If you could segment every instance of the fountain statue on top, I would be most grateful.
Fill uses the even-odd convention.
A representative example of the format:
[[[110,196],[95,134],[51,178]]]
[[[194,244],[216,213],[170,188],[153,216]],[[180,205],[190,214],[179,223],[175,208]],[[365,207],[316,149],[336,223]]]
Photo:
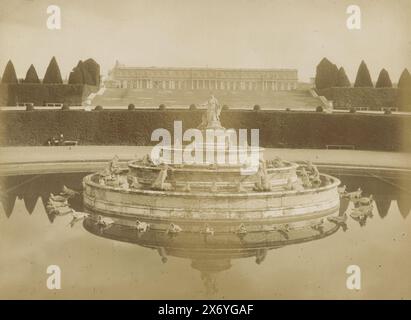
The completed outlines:
[[[204,103],[200,105],[202,106],[206,106],[207,110],[206,114],[203,115],[201,125],[200,123],[199,129],[223,129],[220,122],[220,115],[222,108],[222,107],[219,102],[214,96],[215,95],[211,95],[211,97]]]

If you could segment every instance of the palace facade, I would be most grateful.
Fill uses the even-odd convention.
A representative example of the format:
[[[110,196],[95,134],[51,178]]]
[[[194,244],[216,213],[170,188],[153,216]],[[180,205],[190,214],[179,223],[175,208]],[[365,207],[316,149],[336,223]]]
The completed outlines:
[[[298,71],[295,69],[236,69],[214,68],[180,68],[146,67],[132,67],[123,65],[116,62],[114,68],[109,71],[108,78],[105,82],[105,86],[109,88],[153,89],[162,90],[224,90],[235,91],[239,90],[260,91],[274,91],[293,90],[297,89],[298,79]]]

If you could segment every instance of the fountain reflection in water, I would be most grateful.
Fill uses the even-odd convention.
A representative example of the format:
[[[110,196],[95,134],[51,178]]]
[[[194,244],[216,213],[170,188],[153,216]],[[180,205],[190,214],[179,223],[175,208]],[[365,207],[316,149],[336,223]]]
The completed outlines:
[[[182,231],[175,234],[169,232],[169,225],[161,221],[151,221],[148,228],[143,231],[137,229],[132,219],[119,218],[108,227],[98,223],[98,215],[92,215],[84,220],[83,225],[86,230],[98,236],[113,240],[121,241],[135,244],[158,251],[161,262],[166,263],[169,257],[176,257],[191,260],[191,267],[199,271],[207,293],[212,294],[217,292],[215,277],[217,273],[230,269],[232,265],[232,260],[237,259],[254,257],[256,264],[261,264],[270,250],[284,247],[289,245],[322,239],[332,235],[340,229],[340,224],[329,221],[322,221],[319,228],[317,220],[304,220],[291,223],[274,225],[261,223],[256,223],[249,227],[246,233],[240,233],[236,226],[228,224],[211,234],[206,232],[203,223],[193,223]]]
[[[124,217],[105,217],[101,212],[84,219],[84,229],[100,237],[127,242],[156,250],[159,255],[159,263],[178,257],[189,260],[192,267],[198,270],[208,293],[212,294],[217,288],[216,277],[220,271],[229,269],[238,259],[253,258],[257,264],[264,263],[266,256],[273,254],[273,249],[286,250],[289,245],[302,243],[315,240],[326,241],[339,230],[344,230],[357,222],[349,216],[354,204],[347,198],[343,198],[336,217],[341,217],[348,212],[348,220],[345,226],[341,221],[334,222],[324,218],[322,222],[322,228],[318,228],[314,220],[278,224],[261,222],[257,222],[252,225],[245,224],[245,230],[237,223],[216,226],[212,223],[191,223],[182,225],[182,232],[170,232],[170,221],[151,221],[139,220],[140,224],[136,224],[136,219]],[[59,194],[64,186],[81,191],[81,182],[86,173],[60,175],[56,174],[1,177],[1,200],[5,215],[9,218],[20,208],[30,215],[35,207],[40,208],[39,197],[44,207],[44,214],[36,219],[49,219],[52,223],[57,216],[46,212],[47,201],[51,194]],[[338,176],[349,192],[361,188],[364,195],[373,194],[375,204],[373,209],[374,217],[386,219],[388,212],[401,214],[404,219],[409,216],[411,202],[409,194],[402,188],[395,187],[403,185],[403,179],[386,178],[380,179],[365,173],[358,176],[343,173],[338,170],[328,169],[327,173]],[[84,211],[81,195],[68,199],[69,206],[79,213]],[[113,223],[105,226],[96,222],[99,216],[112,219]],[[24,202],[24,206],[13,206],[18,201]],[[399,209],[389,211],[394,207]],[[80,222],[75,228],[80,228]],[[102,268],[97,265],[93,268]],[[391,205],[396,202],[396,206]]]

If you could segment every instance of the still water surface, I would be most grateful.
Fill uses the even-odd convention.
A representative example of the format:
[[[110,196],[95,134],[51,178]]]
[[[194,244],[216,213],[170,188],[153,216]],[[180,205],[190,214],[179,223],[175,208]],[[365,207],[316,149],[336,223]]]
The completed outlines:
[[[335,174],[350,191],[361,187],[365,194],[372,194],[375,201],[372,218],[360,222],[348,217],[346,229],[329,227],[325,233],[314,234],[311,230],[303,230],[299,236],[301,241],[282,240],[281,245],[272,241],[271,234],[262,232],[241,240],[229,235],[219,238],[217,245],[210,247],[197,234],[165,238],[153,230],[140,238],[126,230],[113,228],[110,232],[102,233],[97,230],[86,220],[70,227],[71,216],[55,216],[46,214],[45,205],[51,193],[58,194],[64,185],[76,190],[81,190],[81,179],[87,173],[33,175],[6,177],[1,178],[0,238],[0,298],[7,299],[17,298],[30,299],[38,298],[145,299],[198,299],[202,298],[249,299],[341,299],[384,298],[411,299],[411,219],[409,215],[411,207],[411,193],[408,188],[409,180],[402,178],[363,173],[355,175],[330,170],[326,173]],[[46,288],[46,270],[49,265],[59,265],[62,273],[62,289],[51,291]],[[348,290],[346,286],[346,270],[349,265],[358,265],[361,270],[361,290]],[[71,207],[78,211],[83,211],[81,197],[76,197],[70,200]],[[350,212],[352,205],[346,201],[341,206],[340,210]],[[199,253],[192,247],[208,249]],[[164,253],[164,243],[170,248]]]

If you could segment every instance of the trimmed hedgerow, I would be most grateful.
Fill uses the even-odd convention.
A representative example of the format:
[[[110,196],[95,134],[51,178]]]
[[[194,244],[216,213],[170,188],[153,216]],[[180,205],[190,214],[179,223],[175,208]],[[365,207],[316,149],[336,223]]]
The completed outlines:
[[[47,103],[67,103],[71,105],[81,105],[82,101],[91,93],[96,91],[97,87],[78,84],[39,84],[26,83],[22,84],[9,84],[0,86],[0,100],[3,105],[15,106],[17,103],[30,102],[37,106],[41,106]]]
[[[398,89],[394,88],[341,88],[335,87],[333,88],[328,88],[320,90],[317,90],[318,94],[325,96],[328,100],[332,100],[334,107],[340,108],[342,107],[346,108],[355,107],[366,107],[372,110],[381,110],[381,108],[395,108],[404,109],[405,106],[401,105],[398,100]]]
[[[328,145],[353,145],[356,149],[369,150],[380,150],[411,151],[411,141],[403,138],[411,136],[411,116],[398,115],[394,114],[388,115],[380,114],[342,113],[330,114],[318,112],[306,112],[296,111],[292,112],[280,111],[227,110],[221,114],[222,125],[228,128],[260,129],[260,145],[264,147],[311,148],[324,148]],[[203,110],[167,110],[163,112],[156,110],[139,109],[133,112],[125,110],[103,110],[99,112],[88,112],[77,110],[70,110],[63,112],[51,110],[36,110],[31,112],[13,111],[0,111],[0,145],[4,146],[27,145],[40,145],[56,132],[60,132],[83,145],[153,145],[158,142],[150,142],[152,132],[161,127],[173,132],[173,122],[180,119],[183,123],[183,129],[194,128],[200,124]]]

